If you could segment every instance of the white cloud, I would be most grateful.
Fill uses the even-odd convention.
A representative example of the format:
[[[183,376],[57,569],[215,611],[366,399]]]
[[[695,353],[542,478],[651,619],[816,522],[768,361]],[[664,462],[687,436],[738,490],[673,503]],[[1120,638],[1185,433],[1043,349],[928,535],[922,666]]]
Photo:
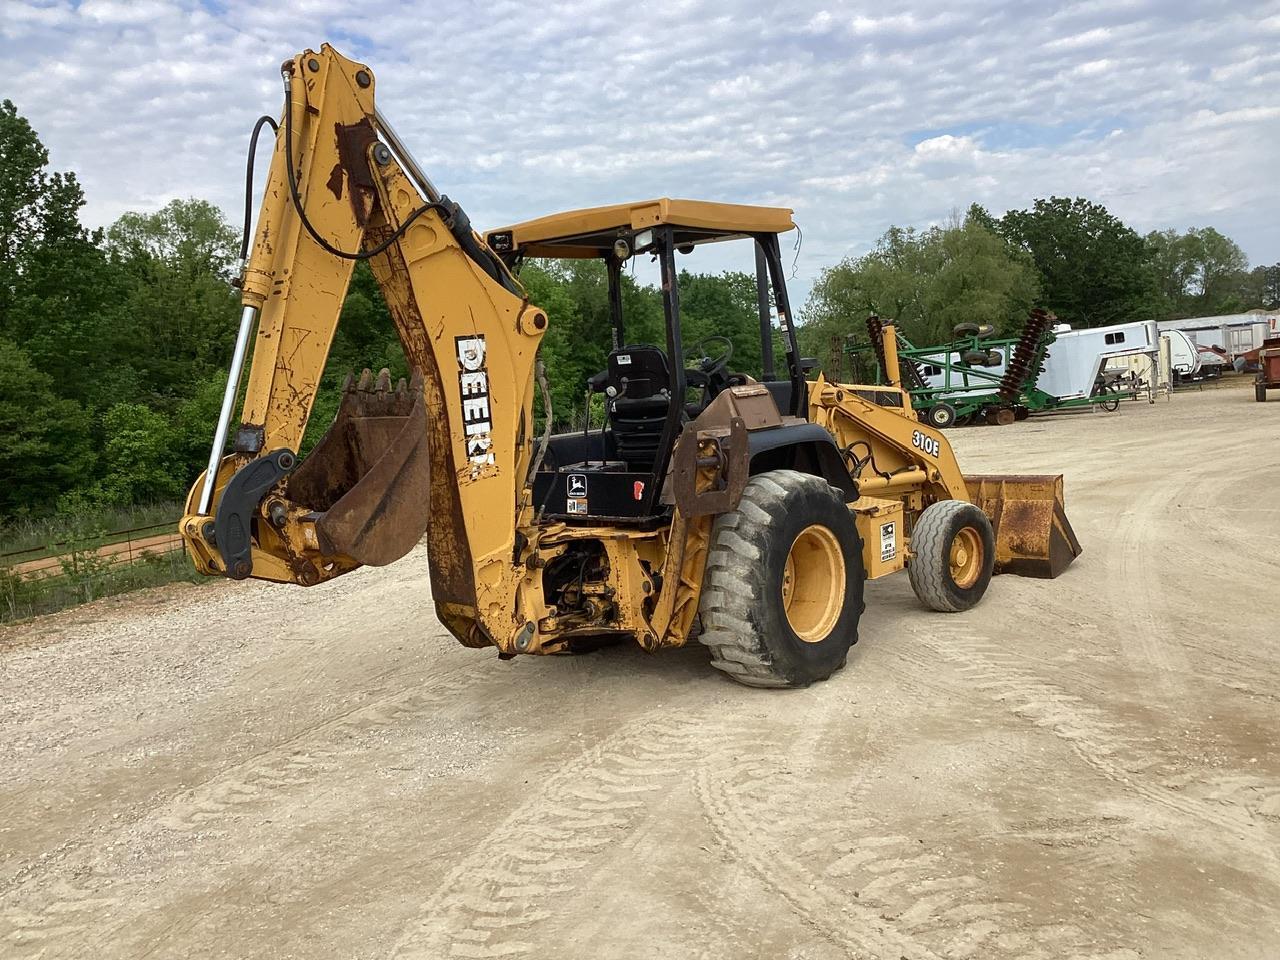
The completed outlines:
[[[1071,49],[1089,46],[1095,46],[1106,42],[1112,35],[1112,31],[1104,27],[1100,27],[1063,37],[1055,38],[1044,44],[1045,49]]]
[[[326,39],[376,70],[380,105],[441,187],[467,205],[477,225],[488,226],[561,209],[663,194],[793,205],[806,237],[797,268],[798,301],[820,268],[868,248],[889,224],[927,225],[976,200],[999,212],[1051,194],[1085,195],[1105,203],[1140,230],[1214,223],[1239,240],[1256,263],[1280,261],[1280,186],[1273,172],[1280,145],[1277,99],[1280,59],[1271,40],[1280,23],[1280,4],[1231,0],[1211,7],[1186,0],[1098,0],[1053,11],[986,0],[960,8],[942,0],[918,0],[885,16],[864,3],[741,2],[730,17],[715,0],[531,4],[501,0],[480,7],[462,2],[294,0],[266,5],[255,0],[87,0],[80,4],[0,0],[0,55],[7,68],[5,91],[50,147],[54,167],[75,169],[87,189],[86,219],[103,225],[128,209],[152,209],[177,196],[207,196],[238,221],[246,135],[257,114],[280,110],[279,62]]]

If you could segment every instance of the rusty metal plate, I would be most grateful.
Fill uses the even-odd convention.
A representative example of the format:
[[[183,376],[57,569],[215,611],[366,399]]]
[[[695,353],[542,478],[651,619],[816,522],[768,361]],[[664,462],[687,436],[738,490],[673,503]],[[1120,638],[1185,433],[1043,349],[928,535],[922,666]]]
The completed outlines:
[[[321,512],[316,527],[322,551],[330,555],[342,555],[372,566],[386,565],[408,553],[424,535],[427,527],[430,466],[421,375],[415,374],[411,387],[402,382],[392,391],[386,370],[373,382],[367,370],[357,385],[348,384],[334,424],[291,478],[287,489],[291,500]]]
[[[991,518],[996,542],[995,572],[1040,578],[1056,578],[1082,553],[1082,548],[1066,515],[1062,475],[984,475],[965,477],[970,500],[981,508]]]
[[[672,460],[672,488],[676,507],[682,515],[689,518],[727,513],[737,508],[748,478],[748,445],[747,432],[743,419],[735,416],[730,421],[728,429],[718,428],[707,430],[686,429],[677,441]],[[710,474],[711,486],[698,490],[698,477]],[[702,456],[702,447],[713,443],[716,451],[715,457]]]

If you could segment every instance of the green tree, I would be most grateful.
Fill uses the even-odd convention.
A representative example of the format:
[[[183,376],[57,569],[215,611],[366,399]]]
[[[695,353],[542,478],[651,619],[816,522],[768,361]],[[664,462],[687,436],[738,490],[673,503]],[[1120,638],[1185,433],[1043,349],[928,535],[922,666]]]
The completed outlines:
[[[105,413],[103,426],[106,439],[102,454],[104,474],[93,489],[94,499],[104,503],[124,505],[172,499],[180,495],[187,478],[176,470],[175,435],[171,423],[166,416],[139,403],[123,402],[114,405]]]
[[[1000,232],[1007,240],[1030,255],[1040,276],[1041,302],[1063,321],[1080,327],[1098,326],[1132,320],[1155,319],[1157,296],[1155,278],[1149,265],[1147,245],[1143,238],[1100,205],[1082,198],[1053,198],[1036,200],[1030,210],[1011,210],[1000,219]]]
[[[953,326],[962,323],[988,323],[1006,331],[1021,322],[1036,299],[1037,281],[1030,259],[982,224],[982,219],[971,213],[964,221],[920,232],[893,226],[870,254],[847,260],[821,274],[805,306],[799,333],[804,353],[826,358],[832,338],[861,334],[865,318],[871,313],[895,319],[908,339],[921,346],[951,341]]]
[[[1280,309],[1280,263],[1255,267],[1248,275],[1245,285],[1246,296],[1251,307],[1260,307],[1267,310]]]
[[[556,424],[566,425],[574,421],[575,412],[582,408],[586,378],[596,371],[588,369],[592,359],[591,353],[576,339],[581,336],[582,320],[578,302],[571,295],[565,273],[552,263],[530,263],[522,269],[520,276],[531,301],[547,313],[548,326],[540,347],[540,357],[546,368],[553,418]],[[545,412],[539,394],[534,402],[539,417]]]
[[[113,266],[124,285],[115,353],[136,373],[140,393],[115,394],[119,396],[148,397],[150,402],[164,405],[165,399],[188,396],[193,383],[226,366],[238,323],[239,298],[228,282],[233,271],[239,238],[218,209],[204,200],[174,200],[153,214],[125,213],[106,231],[106,246]]]
[[[183,483],[190,481],[205,468],[226,382],[226,372],[218,371],[192,383],[189,395],[177,403],[170,424],[176,468]],[[241,381],[241,397],[244,393],[246,377]]]
[[[760,378],[762,371],[762,353],[755,276],[746,273],[729,271],[718,275],[693,273],[681,271],[679,281],[683,340],[686,346],[687,361],[695,359],[689,352],[699,340],[716,335],[729,337],[734,346],[730,369]],[[780,354],[775,364],[781,369],[782,363]],[[714,355],[719,348],[714,346],[709,348]]]
[[[1190,229],[1183,234],[1171,229],[1148,234],[1146,241],[1160,297],[1159,310],[1162,319],[1236,312],[1263,304],[1264,290],[1248,272],[1248,260],[1240,246],[1212,227]]]
[[[325,373],[326,382],[340,384],[348,373],[358,373],[366,368],[376,371],[386,366],[394,378],[409,376],[408,365],[390,314],[376,280],[366,262],[357,262],[343,305]]]
[[[84,195],[73,173],[48,172],[48,154],[35,132],[10,100],[0,101],[0,334],[20,343],[36,367],[51,376],[58,394],[83,399],[111,363],[103,346],[114,325],[114,307],[119,289],[99,245],[100,233],[88,233],[78,221]]]
[[[88,478],[94,462],[89,433],[89,416],[76,402],[55,396],[52,378],[37,369],[28,354],[10,339],[0,337],[0,478],[0,520],[17,516],[39,516],[49,511],[61,493]]]

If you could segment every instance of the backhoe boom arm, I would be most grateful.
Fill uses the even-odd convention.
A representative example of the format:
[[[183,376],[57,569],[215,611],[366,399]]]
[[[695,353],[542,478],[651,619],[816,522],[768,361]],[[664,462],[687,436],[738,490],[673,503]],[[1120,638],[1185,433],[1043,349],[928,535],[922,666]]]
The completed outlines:
[[[508,646],[525,625],[516,596],[522,571],[514,561],[531,460],[533,372],[546,314],[528,303],[517,280],[484,245],[459,207],[438,194],[376,112],[372,71],[324,46],[284,63],[286,103],[243,282],[244,334],[256,323],[244,400],[231,454],[215,444],[212,470],[195,482],[181,526],[189,551],[202,572],[311,585],[367,564],[391,563],[427,534],[433,593],[441,618],[465,644]],[[337,418],[312,455],[299,463],[299,453],[356,259],[367,259],[383,292],[414,377],[409,385],[365,378],[349,383]],[[240,370],[233,363],[228,395],[233,397]]]

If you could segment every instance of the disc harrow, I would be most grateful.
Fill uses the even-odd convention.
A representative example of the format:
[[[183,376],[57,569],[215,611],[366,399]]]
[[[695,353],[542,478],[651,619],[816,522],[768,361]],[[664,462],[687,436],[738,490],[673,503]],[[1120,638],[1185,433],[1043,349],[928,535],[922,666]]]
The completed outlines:
[[[1015,403],[1029,383],[1033,382],[1043,370],[1043,362],[1047,355],[1046,337],[1057,319],[1051,312],[1038,308],[1031,312],[1013,349],[1004,375],[997,389],[997,394],[1006,403]]]

